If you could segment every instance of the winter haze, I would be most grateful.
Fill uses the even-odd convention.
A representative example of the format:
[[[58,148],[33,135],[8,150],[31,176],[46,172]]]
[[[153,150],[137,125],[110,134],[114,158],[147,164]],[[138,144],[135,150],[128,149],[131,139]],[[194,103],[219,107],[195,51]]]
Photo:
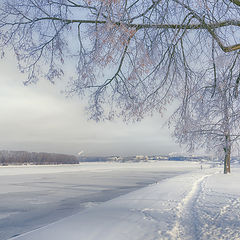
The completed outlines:
[[[1,86],[0,93],[0,107],[1,111],[0,128],[0,149],[54,152],[75,154],[83,150],[85,155],[121,155],[152,154],[165,154],[174,151],[179,151],[179,148],[170,137],[170,131],[165,123],[166,119],[157,114],[151,118],[147,118],[141,122],[124,124],[121,120],[110,122],[103,122],[97,123],[88,120],[88,116],[84,110],[84,105],[79,98],[66,98],[62,91],[68,79],[66,75],[65,82],[58,82],[54,85],[43,79],[39,82],[25,87],[23,83],[26,79],[26,75],[19,73],[16,61],[9,53],[8,57],[1,60],[0,65],[1,72],[0,77]]]

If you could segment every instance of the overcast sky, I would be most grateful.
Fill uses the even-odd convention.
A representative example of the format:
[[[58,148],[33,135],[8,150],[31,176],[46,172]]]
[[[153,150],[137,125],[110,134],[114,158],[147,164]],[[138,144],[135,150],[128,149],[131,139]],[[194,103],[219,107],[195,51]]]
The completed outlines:
[[[121,156],[142,154],[146,155],[157,154],[165,154],[172,152],[181,151],[171,138],[167,126],[163,127],[164,120],[158,114],[152,118],[148,118],[139,123],[131,124],[127,124],[123,123],[119,120],[112,122],[97,123],[88,120],[88,117],[84,111],[84,107],[79,98],[66,99],[64,95],[59,92],[62,90],[61,84],[53,85],[43,79],[35,85],[27,86],[23,86],[23,81],[26,80],[26,76],[18,72],[15,59],[10,57],[0,60],[0,109],[1,113],[0,124],[0,149],[17,150],[55,152],[61,153],[76,154],[81,151],[86,155],[123,155]]]

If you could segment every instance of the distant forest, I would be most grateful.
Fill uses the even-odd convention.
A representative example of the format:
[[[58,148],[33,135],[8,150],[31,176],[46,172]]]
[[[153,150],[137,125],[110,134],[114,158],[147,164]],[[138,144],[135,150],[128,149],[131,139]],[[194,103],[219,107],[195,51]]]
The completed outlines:
[[[43,165],[52,164],[78,164],[79,162],[76,156],[72,155],[61,154],[53,153],[37,152],[17,151],[11,151],[4,150],[0,151],[0,165],[6,166],[7,165],[13,165],[18,164],[16,165],[29,164]]]

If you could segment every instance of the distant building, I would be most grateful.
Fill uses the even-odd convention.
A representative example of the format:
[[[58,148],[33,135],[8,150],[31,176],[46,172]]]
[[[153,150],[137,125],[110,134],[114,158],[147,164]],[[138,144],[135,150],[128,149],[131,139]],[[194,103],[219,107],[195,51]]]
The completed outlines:
[[[149,160],[149,157],[148,156],[140,155],[136,155],[135,158],[135,160],[144,160],[142,161],[146,160],[145,161]]]

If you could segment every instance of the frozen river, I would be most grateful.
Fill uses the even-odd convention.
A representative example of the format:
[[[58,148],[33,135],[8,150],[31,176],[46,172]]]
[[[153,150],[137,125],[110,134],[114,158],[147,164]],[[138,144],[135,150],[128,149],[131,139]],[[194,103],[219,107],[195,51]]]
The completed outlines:
[[[0,167],[0,239],[5,240],[20,234],[43,226],[92,206],[116,197],[158,181],[199,168],[199,164],[195,163],[184,164],[180,162],[156,162],[154,163],[83,163],[79,165],[35,166]]]

